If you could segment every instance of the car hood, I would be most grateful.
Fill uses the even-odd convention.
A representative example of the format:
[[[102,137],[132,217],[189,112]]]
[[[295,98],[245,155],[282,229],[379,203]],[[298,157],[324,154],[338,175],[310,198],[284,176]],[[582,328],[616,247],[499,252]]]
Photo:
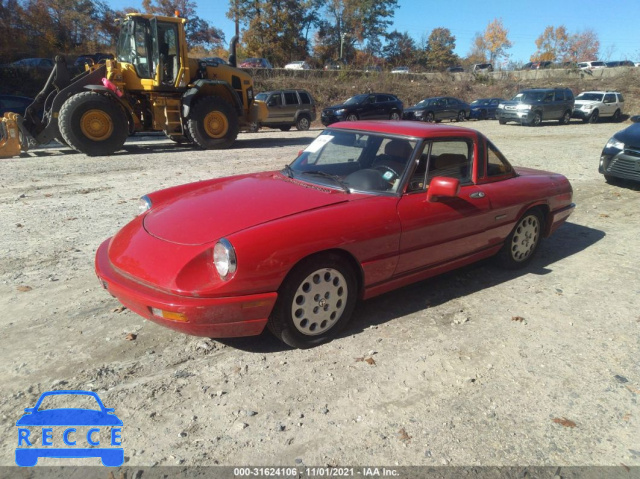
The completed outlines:
[[[640,147],[640,123],[634,123],[625,129],[618,132],[613,135],[616,139],[622,142],[626,145]]]
[[[601,103],[600,101],[586,100],[575,100],[575,106],[586,105],[596,105]]]
[[[505,106],[517,106],[521,104],[532,104],[537,103],[539,102],[531,101],[527,101],[523,102],[517,101],[507,100],[509,101],[504,101],[499,103]]]
[[[336,111],[336,110],[348,108],[355,105],[351,105],[339,104],[338,105],[334,105],[324,108],[324,111]]]
[[[422,106],[414,105],[410,107],[404,109],[405,112],[420,111],[422,111],[428,108],[428,106]]]
[[[290,179],[277,172],[270,172],[238,177],[232,177],[191,191],[162,204],[156,209],[152,208],[146,215],[143,222],[145,230],[154,237],[173,243],[188,245],[199,245],[211,242],[245,229],[302,212],[346,201],[346,193],[309,184],[294,179]]]

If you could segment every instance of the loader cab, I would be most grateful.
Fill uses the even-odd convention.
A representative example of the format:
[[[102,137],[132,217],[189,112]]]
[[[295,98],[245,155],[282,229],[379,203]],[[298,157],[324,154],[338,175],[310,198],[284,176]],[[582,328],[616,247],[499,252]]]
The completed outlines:
[[[149,15],[129,14],[122,23],[118,41],[116,55],[117,60],[123,64],[123,74],[129,89],[154,90],[181,87],[186,87],[188,80],[188,62],[186,62],[186,50],[184,30],[184,19],[169,17],[158,17]],[[136,78],[130,78],[134,72]]]

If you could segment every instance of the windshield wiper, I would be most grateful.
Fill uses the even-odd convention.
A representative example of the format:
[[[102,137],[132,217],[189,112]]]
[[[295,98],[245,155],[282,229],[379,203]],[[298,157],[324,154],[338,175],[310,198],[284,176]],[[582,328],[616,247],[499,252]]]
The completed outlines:
[[[287,177],[292,178],[294,178],[294,173],[292,168],[288,164],[284,166],[283,170]]]
[[[338,176],[318,170],[311,171],[305,171],[302,173],[331,179],[335,182],[347,193],[351,193],[349,188]]]

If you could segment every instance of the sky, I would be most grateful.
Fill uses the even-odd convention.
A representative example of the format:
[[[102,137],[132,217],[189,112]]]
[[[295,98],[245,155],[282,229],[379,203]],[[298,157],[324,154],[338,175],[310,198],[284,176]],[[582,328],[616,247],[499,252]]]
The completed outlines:
[[[406,32],[418,43],[429,35],[434,28],[447,27],[456,38],[455,53],[462,57],[468,56],[475,33],[482,33],[490,22],[499,17],[509,32],[508,37],[514,45],[507,52],[513,62],[527,62],[536,49],[535,42],[547,26],[565,26],[570,34],[577,33],[589,28],[596,32],[600,41],[600,60],[625,60],[640,61],[640,29],[637,24],[640,13],[640,0],[618,0],[610,2],[594,0],[399,0],[389,31],[397,30],[402,33]],[[197,12],[202,19],[223,30],[227,44],[234,34],[234,23],[226,18],[230,0],[194,0],[198,6]],[[106,0],[112,8],[141,7],[141,0]]]

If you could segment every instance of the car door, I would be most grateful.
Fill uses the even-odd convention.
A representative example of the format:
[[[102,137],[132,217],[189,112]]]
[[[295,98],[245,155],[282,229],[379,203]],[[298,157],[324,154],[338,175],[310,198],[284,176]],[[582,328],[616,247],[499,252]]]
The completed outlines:
[[[446,107],[447,114],[447,118],[449,119],[453,119],[457,118],[458,113],[460,109],[460,105],[457,99],[453,98],[448,98],[446,99],[447,105],[447,109]]]
[[[604,95],[601,116],[612,116],[618,107],[617,99],[615,93],[607,93]]]
[[[370,94],[364,101],[357,106],[356,111],[358,118],[362,120],[369,119],[375,119],[379,105],[376,105],[376,94]]]
[[[283,99],[284,101],[282,111],[282,120],[294,124],[295,118],[299,105],[298,94],[294,91],[283,91]]]
[[[441,120],[449,118],[448,116],[446,99],[444,98],[435,99],[434,114],[436,120]]]
[[[388,95],[377,94],[375,97],[374,108],[375,112],[373,114],[372,118],[379,119],[388,119],[391,111],[392,104],[391,100]]]
[[[278,92],[273,92],[267,100],[267,104],[269,112],[269,123],[278,123],[284,120],[286,114],[284,109],[283,102],[282,91],[276,91]]]
[[[402,227],[399,255],[395,275],[409,274],[455,260],[486,248],[491,243],[491,235],[487,234],[491,205],[482,189],[472,182],[473,161],[478,153],[476,142],[470,138],[460,138],[425,142],[418,164],[409,184],[409,188],[398,203],[398,214]],[[460,181],[460,192],[455,198],[442,198],[435,201],[427,201],[428,185],[437,176],[453,177]]]

